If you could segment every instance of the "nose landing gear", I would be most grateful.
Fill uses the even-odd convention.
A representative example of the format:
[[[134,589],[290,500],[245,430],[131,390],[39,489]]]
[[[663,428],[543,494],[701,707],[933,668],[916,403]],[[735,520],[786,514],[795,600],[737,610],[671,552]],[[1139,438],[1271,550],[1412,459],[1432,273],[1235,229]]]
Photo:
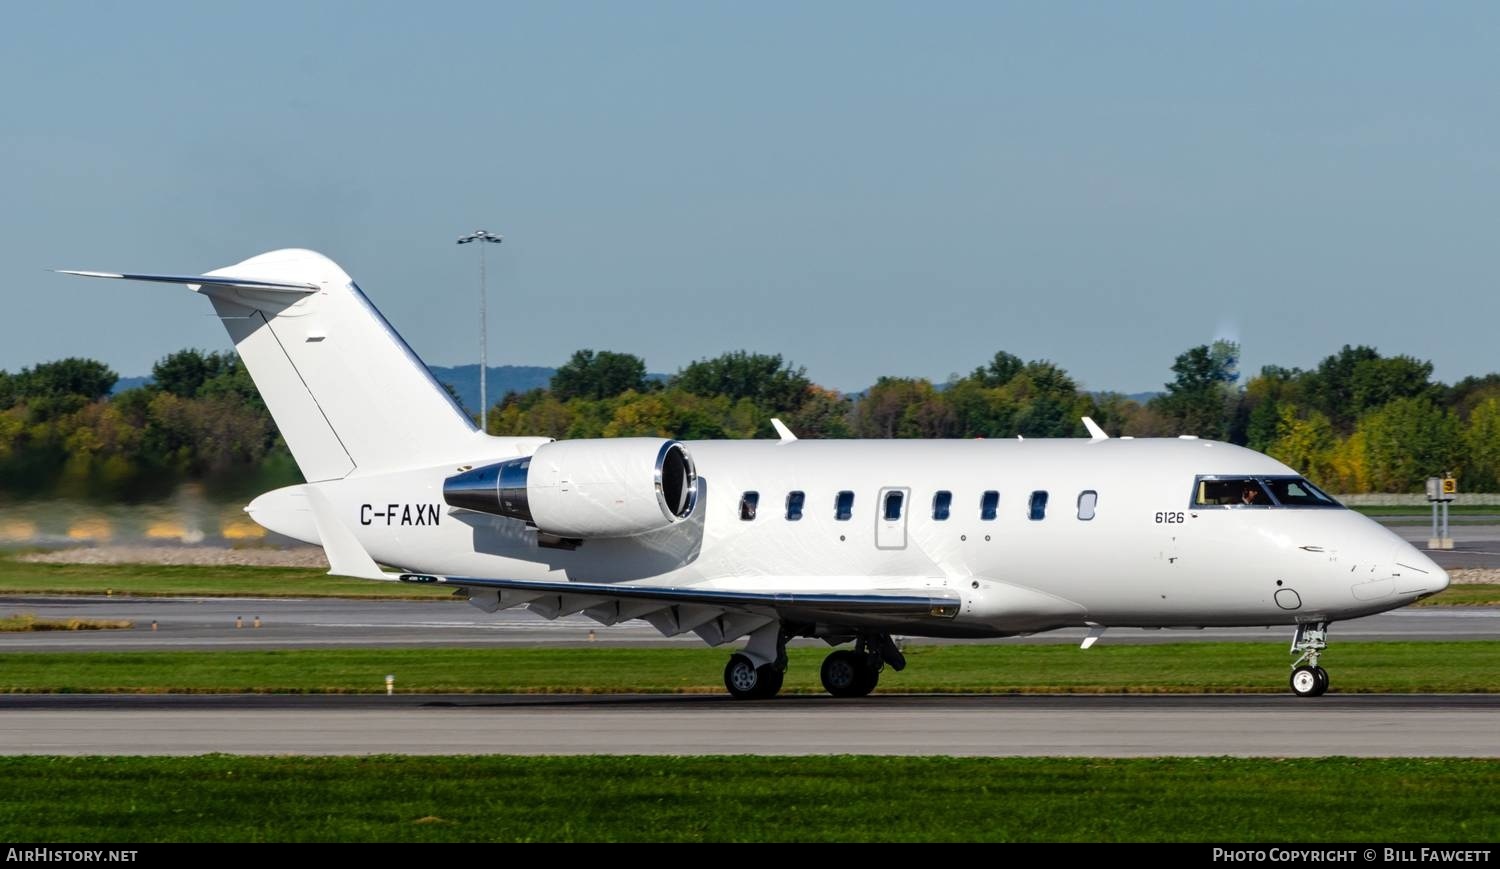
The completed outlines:
[[[1330,685],[1327,671],[1319,665],[1319,657],[1327,645],[1328,621],[1298,623],[1291,647],[1291,653],[1300,655],[1294,663],[1290,681],[1292,692],[1303,697],[1316,697],[1325,693]]]

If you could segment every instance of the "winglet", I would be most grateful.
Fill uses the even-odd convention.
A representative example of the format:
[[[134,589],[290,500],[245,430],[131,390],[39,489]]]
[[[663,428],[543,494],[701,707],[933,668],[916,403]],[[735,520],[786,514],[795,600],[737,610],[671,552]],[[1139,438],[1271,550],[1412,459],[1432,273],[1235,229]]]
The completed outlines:
[[[798,440],[797,436],[778,418],[771,418],[771,423],[780,438],[780,443],[790,443]]]
[[[378,580],[399,580],[399,575],[386,573],[382,571],[351,532],[336,517],[334,509],[325,495],[314,486],[308,485],[305,489],[321,541],[330,564],[329,575]]]
[[[1098,441],[1110,439],[1107,434],[1091,417],[1083,416],[1082,422],[1089,433],[1091,437],[1091,441]]]
[[[1086,650],[1092,647],[1105,632],[1108,628],[1093,623],[1088,634],[1080,644],[1080,649]]]

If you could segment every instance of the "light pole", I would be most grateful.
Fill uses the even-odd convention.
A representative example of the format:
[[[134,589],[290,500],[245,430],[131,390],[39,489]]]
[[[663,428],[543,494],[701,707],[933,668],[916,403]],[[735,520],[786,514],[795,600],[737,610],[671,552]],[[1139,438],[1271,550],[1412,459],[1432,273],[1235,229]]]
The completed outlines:
[[[485,249],[487,243],[499,244],[503,240],[501,236],[489,233],[484,230],[477,230],[473,233],[459,238],[456,244],[467,244],[473,242],[480,242],[480,308],[479,316],[480,334],[480,384],[481,430],[487,434],[487,326]]]

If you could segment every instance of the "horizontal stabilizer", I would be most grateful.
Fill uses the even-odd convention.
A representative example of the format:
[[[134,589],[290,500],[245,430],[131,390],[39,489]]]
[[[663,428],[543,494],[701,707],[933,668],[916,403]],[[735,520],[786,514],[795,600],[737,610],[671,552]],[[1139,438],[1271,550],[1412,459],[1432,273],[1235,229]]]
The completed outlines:
[[[80,276],[128,280],[137,281],[178,284],[192,286],[214,285],[233,288],[304,294],[310,294],[318,291],[320,286],[309,283],[273,281],[239,278],[227,276],[195,276],[148,274],[129,274],[76,270],[55,270],[59,273]]]
[[[889,619],[928,618],[946,620],[956,618],[962,602],[958,595],[939,591],[870,593],[813,593],[753,592],[735,590],[635,585],[631,584],[540,581],[439,576],[407,573],[400,576],[401,582],[436,583],[468,587],[585,596],[601,599],[662,602],[668,604],[686,604],[752,612],[772,611],[782,615],[838,619],[847,623],[875,623]]]

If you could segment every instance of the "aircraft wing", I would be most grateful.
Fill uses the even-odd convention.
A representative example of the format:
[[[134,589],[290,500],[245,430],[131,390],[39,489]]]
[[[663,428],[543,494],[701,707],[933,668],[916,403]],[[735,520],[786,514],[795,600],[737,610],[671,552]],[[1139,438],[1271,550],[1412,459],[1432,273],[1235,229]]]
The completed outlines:
[[[734,639],[772,620],[814,622],[853,627],[877,627],[919,619],[948,620],[958,615],[962,601],[955,592],[939,589],[873,591],[860,593],[763,592],[674,586],[649,586],[629,584],[514,580],[404,573],[398,577],[403,582],[453,585],[467,589],[471,602],[488,611],[522,605],[548,618],[580,612],[606,625],[637,618],[644,619],[668,636],[694,631],[712,646]]]
[[[523,605],[547,619],[581,613],[605,625],[641,618],[668,637],[692,631],[710,645],[721,645],[777,620],[857,628],[886,628],[921,620],[942,621],[954,619],[962,609],[959,594],[946,589],[882,590],[863,592],[766,592],[694,587],[462,577],[411,572],[385,573],[364,550],[352,532],[337,519],[332,506],[316,485],[305,488],[322,543],[330,562],[330,574],[378,580],[457,586],[467,594],[470,603],[487,612]]]

